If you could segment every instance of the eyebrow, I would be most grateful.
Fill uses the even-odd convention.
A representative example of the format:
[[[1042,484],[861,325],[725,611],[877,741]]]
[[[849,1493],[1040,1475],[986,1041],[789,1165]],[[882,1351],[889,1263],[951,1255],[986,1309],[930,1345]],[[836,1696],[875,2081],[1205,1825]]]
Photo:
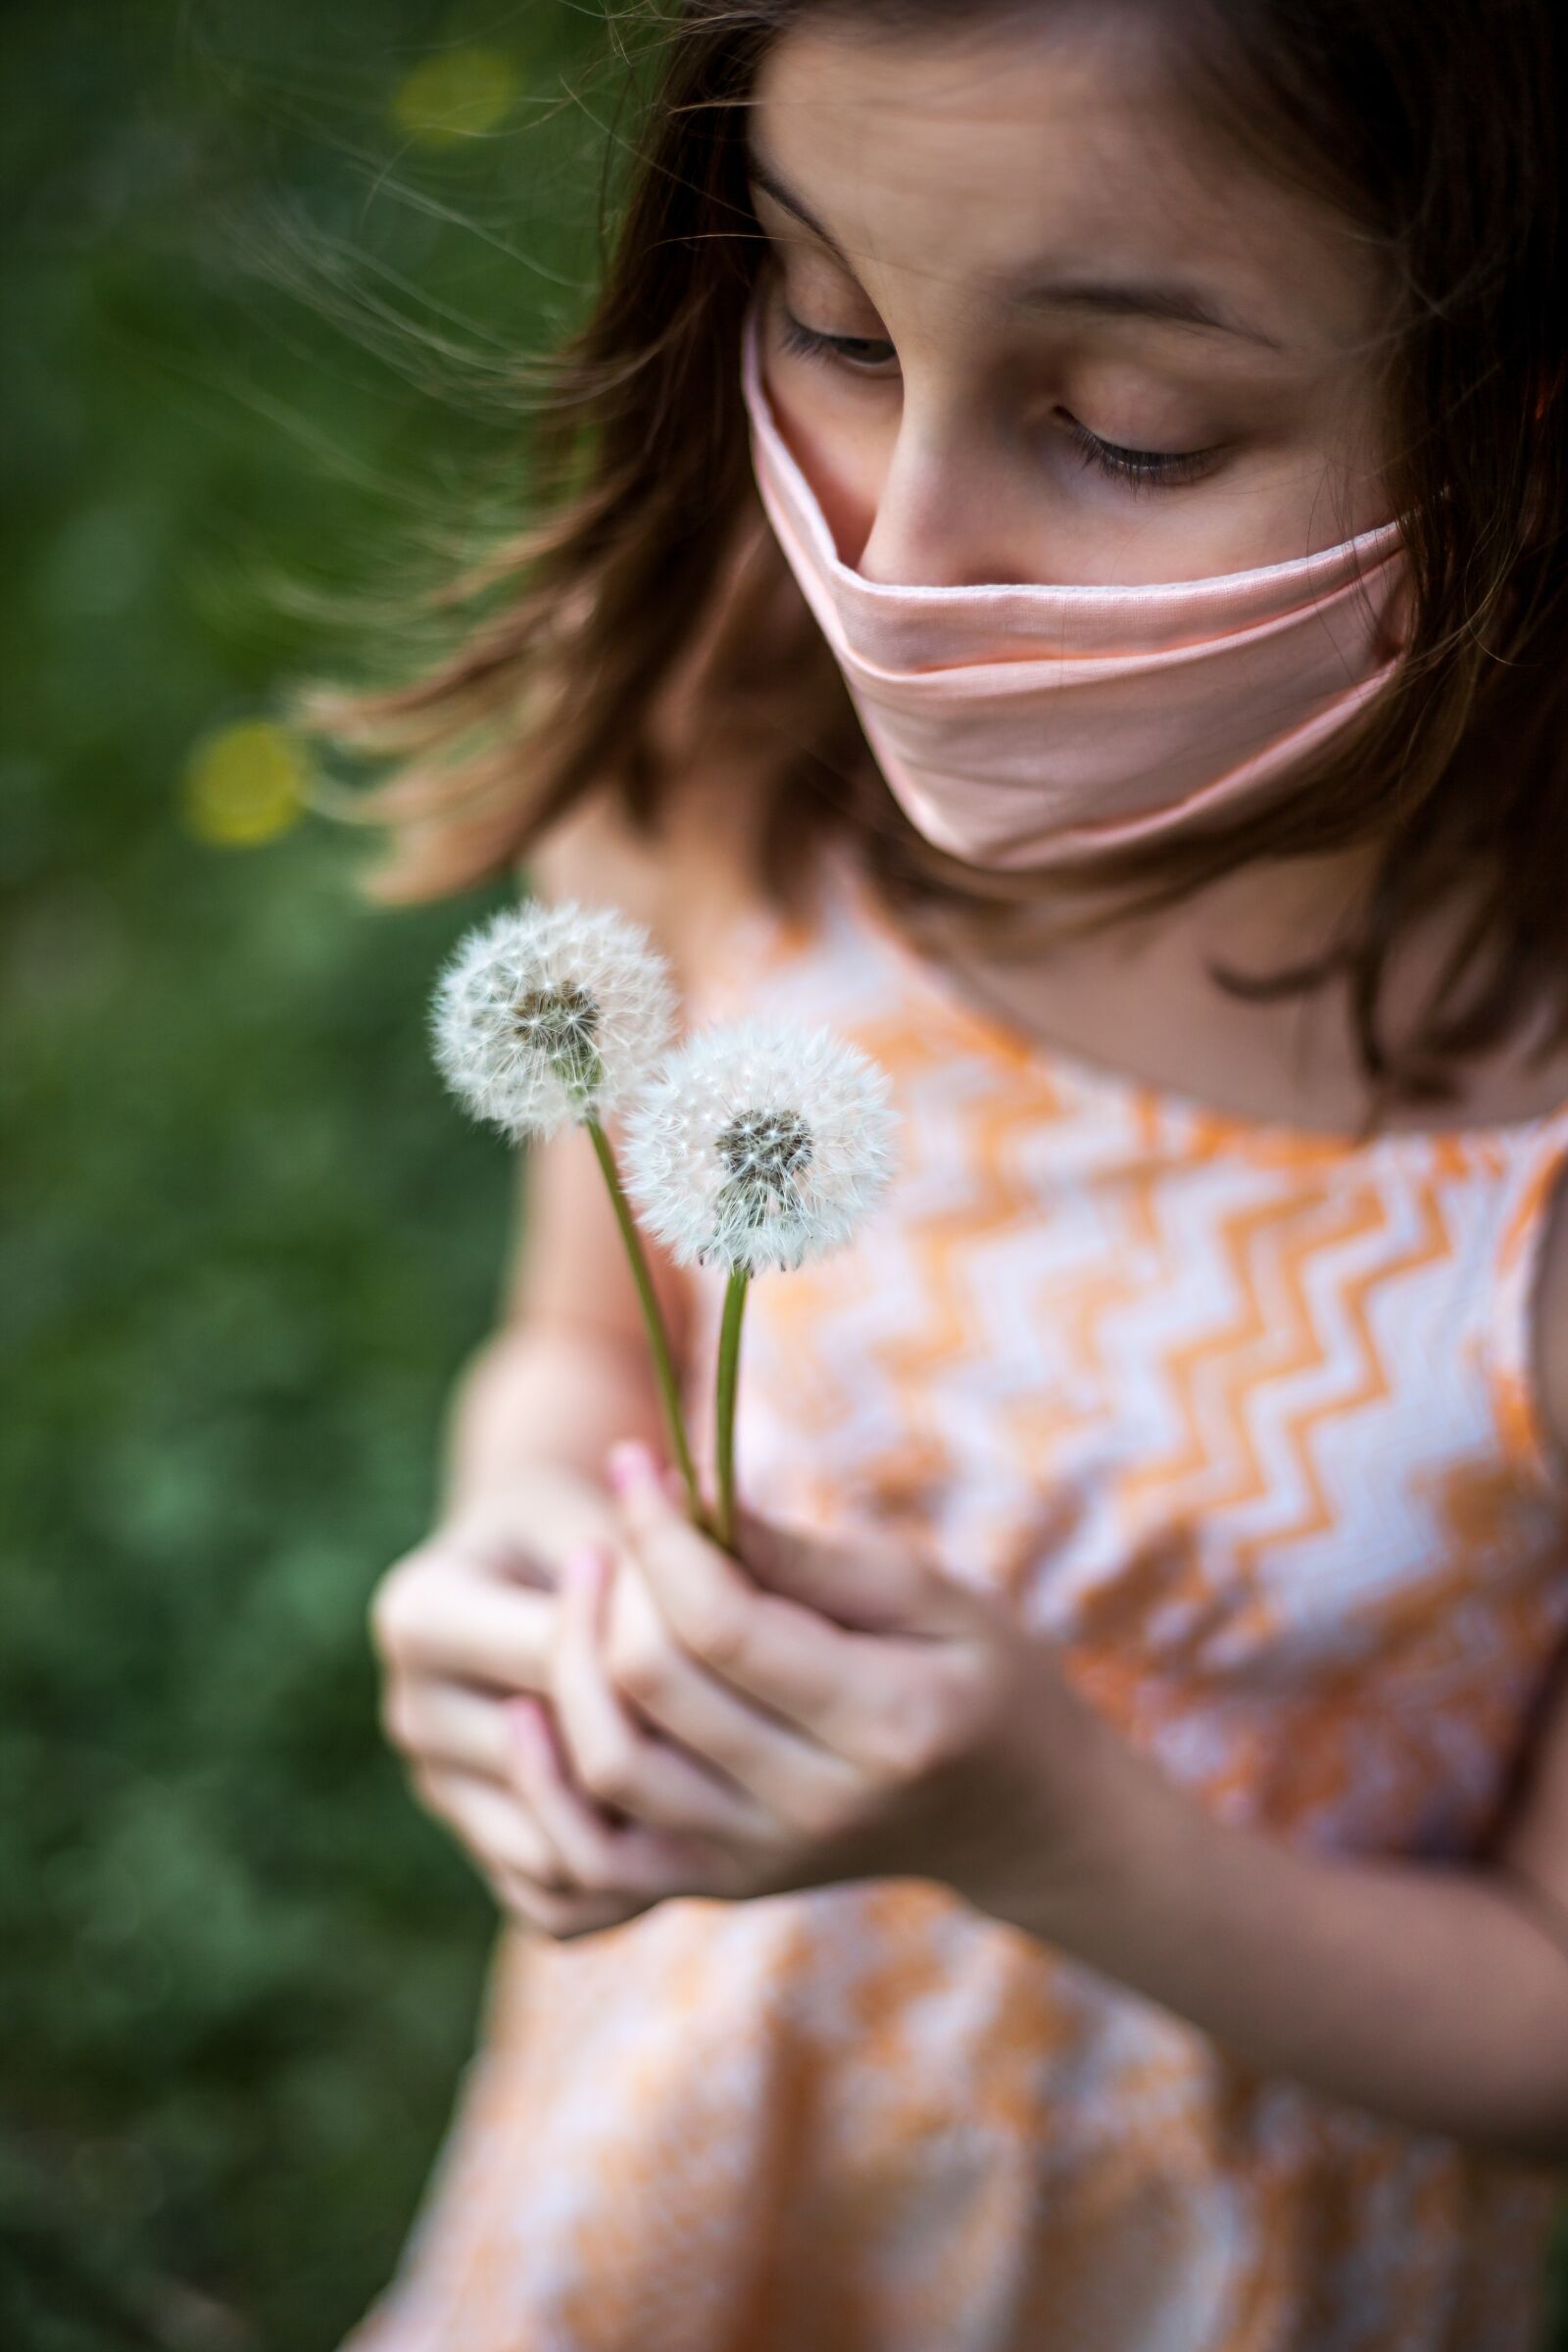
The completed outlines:
[[[1151,318],[1168,324],[1230,335],[1279,351],[1284,348],[1275,337],[1226,312],[1189,285],[1175,280],[1106,280],[1057,276],[1011,284],[1003,289],[1008,299],[1028,310],[1073,310],[1102,316]],[[751,181],[803,223],[849,270],[849,257],[803,201],[754,150],[748,150],[747,166]]]

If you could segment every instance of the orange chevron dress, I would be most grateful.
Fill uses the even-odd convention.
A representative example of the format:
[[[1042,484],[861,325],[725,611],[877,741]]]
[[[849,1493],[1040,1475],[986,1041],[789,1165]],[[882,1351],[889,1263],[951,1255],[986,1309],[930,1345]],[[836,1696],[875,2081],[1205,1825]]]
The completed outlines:
[[[808,926],[754,911],[693,997],[698,1018],[762,1009],[838,1027],[889,1069],[904,1121],[894,1195],[852,1251],[753,1288],[737,1429],[741,1487],[757,1507],[835,1533],[906,1527],[961,1578],[999,1580],[1056,1641],[1074,1685],[1205,1805],[1324,1855],[1462,1858],[1486,1833],[1568,1629],[1568,1477],[1549,1454],[1529,1374],[1532,1283],[1550,1187],[1568,1157],[1568,1110],[1513,1127],[1355,1143],[1244,1122],[1046,1052],[962,1007],[836,866]],[[397,2274],[341,2352],[1531,2352],[1559,2179],[1250,2072],[1189,2023],[926,1881],[884,1879],[730,1903],[681,1897],[575,1943],[504,1927],[490,1968],[481,2039]],[[697,1363],[711,1362],[719,1283],[697,1275]]]

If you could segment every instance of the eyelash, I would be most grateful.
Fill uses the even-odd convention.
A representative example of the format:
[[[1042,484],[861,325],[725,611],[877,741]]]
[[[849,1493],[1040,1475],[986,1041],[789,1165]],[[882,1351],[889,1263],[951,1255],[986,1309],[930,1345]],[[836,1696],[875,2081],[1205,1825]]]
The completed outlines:
[[[1071,417],[1071,435],[1085,463],[1135,488],[1142,486],[1171,487],[1191,480],[1202,471],[1216,452],[1210,449],[1185,453],[1160,453],[1130,450],[1105,442]],[[782,318],[781,336],[785,348],[799,356],[823,362],[838,362],[854,368],[857,364],[845,357],[846,347],[876,342],[873,338],[831,337],[808,328],[786,312]]]

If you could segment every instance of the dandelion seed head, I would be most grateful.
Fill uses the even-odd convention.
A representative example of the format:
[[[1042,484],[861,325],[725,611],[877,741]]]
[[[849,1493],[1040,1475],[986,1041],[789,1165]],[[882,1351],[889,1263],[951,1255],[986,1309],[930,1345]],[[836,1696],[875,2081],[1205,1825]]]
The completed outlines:
[[[570,1122],[601,1116],[638,1084],[668,1045],[674,1027],[675,1000],[666,965],[644,930],[614,909],[564,903],[505,908],[466,936],[437,980],[430,1014],[433,1055],[443,1078],[473,1115],[499,1126],[513,1139],[547,1137]]]
[[[756,1018],[697,1033],[670,1052],[630,1107],[624,1129],[623,1179],[649,1229],[680,1264],[717,1262],[754,1273],[767,1267],[791,1267],[849,1243],[892,1180],[897,1120],[885,1072],[834,1031]]]
[[[731,1120],[714,1139],[714,1149],[735,1179],[778,1190],[788,1185],[796,1171],[811,1157],[812,1140],[807,1121],[793,1108],[769,1110],[746,1110]]]

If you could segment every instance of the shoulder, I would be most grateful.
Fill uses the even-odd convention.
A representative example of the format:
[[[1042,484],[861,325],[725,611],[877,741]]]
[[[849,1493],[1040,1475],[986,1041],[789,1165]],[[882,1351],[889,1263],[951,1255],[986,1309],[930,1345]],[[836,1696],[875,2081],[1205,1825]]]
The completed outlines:
[[[755,895],[750,826],[736,805],[745,796],[710,779],[692,776],[667,796],[651,830],[635,824],[612,790],[593,791],[562,817],[519,869],[519,878],[542,898],[612,906],[643,926],[669,962],[678,983],[699,968],[707,944],[742,913]]]

